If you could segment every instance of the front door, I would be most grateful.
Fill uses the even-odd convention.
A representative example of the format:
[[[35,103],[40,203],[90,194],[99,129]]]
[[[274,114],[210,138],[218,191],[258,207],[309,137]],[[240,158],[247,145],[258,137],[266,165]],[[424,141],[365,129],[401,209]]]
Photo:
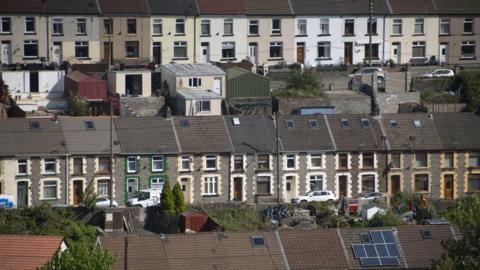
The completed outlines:
[[[249,46],[249,57],[252,64],[257,65],[258,65],[257,48],[257,43],[250,43]]]
[[[296,184],[296,180],[295,176],[286,176],[285,189],[285,202],[290,203],[293,198],[296,197],[296,188],[295,190]]]
[[[234,180],[234,192],[233,197],[234,201],[242,201],[243,199],[243,178],[241,177],[236,177],[232,180]]]
[[[214,81],[214,89],[213,89],[215,93],[219,94],[217,95],[222,95],[221,78],[215,78]]]
[[[202,63],[208,63],[210,62],[209,47],[209,43],[207,42],[202,42],[201,46],[202,56]]]
[[[444,199],[454,200],[454,176],[451,174],[447,174],[449,175],[444,175]]]
[[[39,74],[40,73],[31,71],[30,74],[30,80],[29,78],[30,86],[30,92],[38,93],[39,91]]]
[[[344,175],[340,175],[338,179],[339,183],[339,196],[342,197],[347,197],[348,195],[348,177]]]
[[[390,195],[394,195],[399,192],[400,192],[400,175],[391,175],[390,178]]]
[[[26,181],[21,181],[17,182],[17,207],[19,208],[23,208],[28,206],[28,182]]]
[[[188,178],[181,178],[180,182],[182,191],[183,191],[184,196],[185,200],[187,203],[191,203],[190,198],[190,179]]]
[[[351,42],[345,42],[344,45],[344,64],[347,65],[351,65],[353,62],[353,58],[352,60],[353,54],[353,43]]]
[[[393,43],[392,46],[392,50],[393,60],[394,60],[396,64],[401,64],[401,47],[400,43]]]
[[[305,43],[297,43],[297,63],[303,64],[304,62],[305,47]]]
[[[73,204],[76,205],[80,204],[82,201],[83,185],[83,181],[81,180],[76,180],[74,181],[73,182]]]
[[[52,58],[52,62],[56,63],[56,64],[60,65],[62,61],[62,43],[60,42],[54,42],[53,45],[52,49],[53,51]]]
[[[109,56],[110,58],[110,64],[113,64],[113,42],[110,42],[110,46],[109,47],[109,42],[104,42],[104,61],[105,63],[109,63]]]
[[[161,42],[153,42],[153,48],[152,46],[153,54],[153,58],[154,64],[161,64]]]
[[[7,65],[11,64],[11,43],[8,41],[2,41],[2,42],[0,45],[0,50],[1,56],[0,60],[2,64],[7,64]]]
[[[448,48],[448,44],[444,43],[442,43],[439,48],[440,52],[439,53],[439,59],[440,63],[446,63],[447,61]]]

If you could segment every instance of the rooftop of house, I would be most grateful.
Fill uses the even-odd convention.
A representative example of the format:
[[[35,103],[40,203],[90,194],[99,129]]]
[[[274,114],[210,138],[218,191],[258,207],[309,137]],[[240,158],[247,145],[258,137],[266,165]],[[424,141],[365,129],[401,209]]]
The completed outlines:
[[[225,116],[225,121],[226,121],[230,136],[232,140],[235,153],[270,153],[276,151],[276,147],[275,128],[272,120],[270,117],[260,116],[251,117],[245,116]]]
[[[227,74],[224,71],[218,67],[211,64],[165,64],[160,67],[169,71],[177,76],[223,76]]]
[[[198,14],[195,0],[148,0],[151,15],[181,15],[192,16]]]
[[[178,90],[176,94],[181,96],[186,100],[207,100],[218,99],[222,99],[224,98],[220,95],[210,90]]]
[[[200,15],[241,15],[245,14],[245,6],[243,0],[196,0],[198,11]]]
[[[43,266],[54,257],[57,251],[65,249],[65,246],[63,242],[63,237],[57,236],[44,236],[22,235],[0,235],[0,270],[15,270],[36,269]]]
[[[128,0],[98,0],[99,5],[100,9],[100,13],[103,15],[133,15],[144,16],[149,15],[149,6],[147,0],[134,0],[136,1]]]
[[[355,228],[245,232],[214,232],[190,234],[134,236],[130,235],[115,235],[99,238],[100,245],[118,256],[114,269],[125,269],[125,261],[128,268],[135,266],[141,268],[156,265],[163,265],[167,269],[185,269],[195,265],[195,269],[366,269],[387,267],[391,269],[423,269],[431,267],[432,261],[439,260],[443,252],[441,241],[457,237],[456,229],[449,225],[427,225],[425,226],[411,226],[376,228]],[[368,256],[371,260],[364,260]]]

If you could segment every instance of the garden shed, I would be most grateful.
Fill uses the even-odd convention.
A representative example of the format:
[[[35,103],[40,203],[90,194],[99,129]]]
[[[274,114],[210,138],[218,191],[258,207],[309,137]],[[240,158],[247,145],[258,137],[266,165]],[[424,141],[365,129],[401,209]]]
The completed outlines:
[[[77,96],[88,101],[99,101],[107,99],[107,84],[106,80],[101,79],[91,75],[78,71],[74,71],[69,73],[65,77],[65,92],[68,97]]]
[[[237,67],[233,67],[228,69],[227,70],[227,98],[263,98],[271,96],[270,89],[270,84],[269,79],[262,76],[241,68]]]

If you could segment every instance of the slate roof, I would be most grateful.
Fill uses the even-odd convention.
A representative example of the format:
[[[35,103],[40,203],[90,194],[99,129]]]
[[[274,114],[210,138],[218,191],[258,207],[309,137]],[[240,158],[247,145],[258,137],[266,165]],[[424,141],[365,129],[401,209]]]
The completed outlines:
[[[177,76],[208,76],[223,75],[227,75],[223,70],[216,66],[211,64],[165,64],[160,67],[171,72]]]
[[[290,0],[294,11],[295,15],[369,15],[369,0],[351,0],[347,1],[343,0]],[[377,15],[389,14],[390,12],[387,3],[383,0],[376,1],[374,6],[373,13]]]
[[[100,10],[101,14],[108,15],[138,15],[140,16],[145,15],[145,16],[149,15],[149,8],[147,0],[98,0],[100,6]]]
[[[95,76],[81,72],[82,71],[73,70],[75,71],[70,72],[67,74],[65,76],[77,82],[87,81],[92,82],[99,82],[106,83],[106,81]]]
[[[462,0],[461,2],[457,0],[435,0],[438,15],[439,14],[457,15],[464,14],[480,14],[480,1],[476,0]]]
[[[0,136],[0,150],[1,148],[0,155],[9,156],[56,155],[66,153],[65,140],[59,122],[56,122],[49,118],[9,118],[7,119],[0,120],[0,132],[3,136]],[[39,122],[39,129],[30,129],[30,122]]]
[[[1,0],[0,3],[0,14],[18,13],[37,14],[44,13],[45,11],[46,6],[41,4],[43,3],[39,0],[24,0],[20,1],[16,0]]]
[[[76,0],[47,0],[47,9],[48,13],[55,14],[85,14],[92,15],[99,14],[99,8],[96,0],[80,0],[82,1]]]
[[[110,119],[107,117],[64,117],[59,120],[65,137],[67,149],[70,154],[103,154],[108,155],[110,152]],[[94,129],[86,129],[86,121],[92,121],[94,125]],[[115,153],[120,153],[120,147],[118,144],[114,144],[113,151]],[[113,131],[113,140],[118,142],[118,138],[114,126]]]
[[[122,153],[127,154],[156,154],[160,153],[164,154],[179,153],[179,147],[173,127],[173,120],[159,117],[145,117],[143,118],[119,118],[115,119],[115,124],[120,141]]]
[[[157,269],[160,265],[162,269],[173,270],[196,269],[200,270],[221,269],[286,269],[278,240],[273,232],[249,233],[219,233],[184,234],[166,235],[164,239],[157,235],[147,236],[126,236],[128,241],[128,269]],[[100,237],[101,246],[119,256],[118,257],[113,269],[124,269],[125,257],[125,236]],[[255,235],[262,235],[268,245],[264,247],[253,247],[251,237]]]
[[[276,133],[273,121],[271,118],[263,116],[252,117],[244,116],[225,116],[225,120],[227,124],[235,153],[242,153],[246,154],[253,153],[269,153],[276,152]],[[233,120],[236,117],[239,121],[240,125],[234,125]]]
[[[289,265],[291,269],[309,269],[313,270],[318,269],[347,269],[347,263],[341,243],[336,229],[329,229],[327,230],[287,230],[280,232],[280,236]]]
[[[63,241],[63,237],[55,236],[43,236],[21,235],[0,235],[0,270],[25,270],[29,269],[33,270],[46,264],[55,254],[60,248]]]
[[[460,150],[480,150],[480,115],[472,113],[440,113],[438,114],[433,114],[433,120],[439,137],[443,145],[443,149]]]
[[[377,150],[381,150],[386,149],[386,146],[381,139],[381,130],[378,122],[369,115],[339,115],[334,114],[326,116],[332,131],[334,141],[338,151],[348,151]],[[341,119],[347,120],[349,124],[349,127],[342,127]],[[369,127],[364,127],[362,124],[362,119],[366,119],[369,123]]]
[[[293,10],[288,0],[243,0],[245,6],[245,10],[247,15],[293,15]]]
[[[197,116],[193,117],[175,117],[173,118],[175,130],[180,144],[180,151],[183,153],[228,153],[232,151],[233,147],[229,136],[227,127],[224,118],[220,116]],[[182,127],[182,123],[188,123],[187,127]]]
[[[243,0],[196,0],[198,11],[200,15],[245,15],[245,6]]]
[[[278,126],[281,145],[284,152],[317,152],[334,151],[335,149],[334,143],[330,135],[328,126],[324,116],[323,115],[311,116],[290,115],[288,116],[280,116],[278,119]],[[316,120],[318,124],[318,128],[310,128],[308,120]],[[287,128],[286,124],[286,120],[293,120],[295,128]]]
[[[150,8],[151,15],[195,15],[199,12],[197,12],[196,4],[195,0],[148,0]]]
[[[418,113],[410,113],[406,114],[383,114],[379,120],[380,121],[384,132],[387,138],[387,142],[390,150],[441,150],[443,146],[435,128],[434,120],[430,114]],[[418,128],[414,127],[414,120],[419,120],[422,125]],[[390,121],[396,121],[398,127],[390,127]]]
[[[391,8],[393,15],[405,15],[426,14],[436,14],[436,4],[435,0],[387,0]]]

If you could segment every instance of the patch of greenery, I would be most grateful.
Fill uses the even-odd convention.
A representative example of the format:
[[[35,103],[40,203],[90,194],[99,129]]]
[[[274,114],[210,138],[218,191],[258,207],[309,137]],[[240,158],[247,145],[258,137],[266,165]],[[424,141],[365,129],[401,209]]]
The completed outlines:
[[[256,231],[272,229],[274,227],[264,221],[262,213],[247,205],[243,204],[234,205],[232,204],[218,204],[208,204],[197,206],[199,209],[204,211],[217,223],[226,231],[232,232],[249,231]]]
[[[457,75],[454,84],[459,86],[460,88],[461,101],[467,104],[466,111],[472,112],[477,110],[477,107],[480,103],[480,71],[463,71]]]
[[[291,98],[315,98],[323,96],[323,86],[314,70],[310,69],[305,69],[301,71],[294,70],[296,71],[291,72],[287,80],[287,85],[285,89],[280,89],[272,91],[272,95],[276,97]]]
[[[68,100],[71,115],[74,116],[90,116],[91,114],[90,107],[86,101],[79,98],[80,97],[74,96]]]
[[[452,95],[450,93],[442,91],[429,90],[425,90],[420,93],[420,99],[422,103],[433,104],[459,103],[460,102],[460,98],[458,96]]]

